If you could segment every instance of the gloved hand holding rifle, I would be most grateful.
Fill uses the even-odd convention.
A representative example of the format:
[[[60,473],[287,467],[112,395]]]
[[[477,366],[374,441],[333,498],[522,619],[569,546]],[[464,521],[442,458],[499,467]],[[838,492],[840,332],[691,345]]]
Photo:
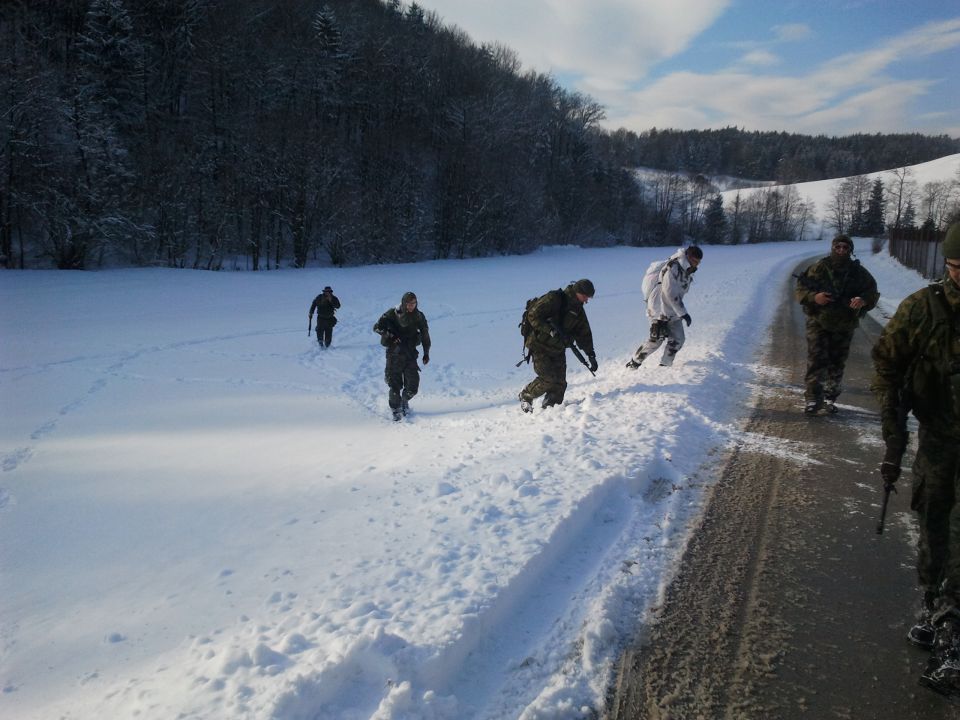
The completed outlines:
[[[901,462],[907,445],[908,435],[906,424],[908,409],[905,400],[901,397],[890,407],[883,408],[881,414],[884,421],[884,437],[886,448],[883,460],[880,467],[880,474],[883,481],[884,496],[882,505],[880,518],[876,530],[877,534],[882,534],[884,529],[886,512],[891,492],[897,493],[895,485],[901,473]]]
[[[882,505],[880,518],[876,530],[877,534],[882,534],[884,530],[886,512],[891,492],[896,493],[896,489],[895,484],[901,473],[901,469],[900,464],[903,452],[897,452],[895,448],[888,448],[885,453],[883,462],[881,463],[880,472],[883,482],[884,496]]]
[[[578,347],[570,340],[566,336],[558,326],[555,321],[551,320],[549,322],[551,337],[555,337],[561,339],[566,347],[570,349],[574,355],[591,373],[595,377],[595,370],[599,367],[595,355],[590,356],[589,363]]]

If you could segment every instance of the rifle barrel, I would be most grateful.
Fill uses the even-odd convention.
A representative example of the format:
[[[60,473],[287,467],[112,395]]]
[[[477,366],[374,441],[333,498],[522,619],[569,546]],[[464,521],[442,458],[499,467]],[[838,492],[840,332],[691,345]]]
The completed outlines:
[[[886,516],[889,499],[891,492],[896,492],[894,485],[891,483],[886,483],[884,489],[884,497],[882,505],[880,517],[876,529],[876,534],[883,534],[885,523],[885,516]]]

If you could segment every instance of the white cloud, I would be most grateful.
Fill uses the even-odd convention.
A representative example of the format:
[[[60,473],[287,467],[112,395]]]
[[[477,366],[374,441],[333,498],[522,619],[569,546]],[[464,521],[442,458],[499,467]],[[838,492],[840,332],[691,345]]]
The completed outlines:
[[[779,64],[781,62],[780,57],[766,50],[754,50],[743,55],[739,61],[739,65],[750,66],[770,66]]]
[[[654,126],[696,128],[736,125],[749,128],[837,134],[856,131],[889,132],[916,129],[918,119],[910,114],[911,101],[930,93],[949,72],[946,67],[939,77],[895,80],[884,74],[897,63],[960,46],[960,23],[959,19],[946,22],[928,24],[887,40],[864,52],[844,54],[828,60],[807,74],[796,76],[748,73],[743,71],[723,70],[710,74],[683,72],[673,73],[637,91],[617,98],[606,95],[608,126],[642,129]]]
[[[787,24],[774,26],[773,31],[777,40],[781,42],[793,42],[807,39],[812,35],[812,31],[808,25],[801,23]]]
[[[477,42],[501,42],[516,51],[524,67],[580,79],[595,78],[592,82],[576,85],[588,93],[592,87],[624,88],[642,78],[658,63],[683,51],[693,39],[715,22],[733,0],[536,0],[485,0],[479,3],[460,0],[424,0],[420,5],[436,12],[445,23],[459,25]]]
[[[802,22],[774,25],[766,38],[736,44],[744,51],[732,66],[709,73],[676,72],[644,86],[651,69],[688,49],[733,4],[733,0],[487,0],[478,3],[461,0],[424,0],[419,4],[437,13],[444,23],[460,26],[477,42],[498,42],[515,50],[523,66],[562,77],[567,87],[589,94],[607,108],[607,127],[627,127],[639,131],[652,127],[713,127],[729,125],[810,132],[889,131],[927,128],[942,133],[944,123],[912,115],[911,102],[932,92],[955,68],[944,67],[943,73],[918,75],[912,80],[886,77],[893,67],[960,46],[960,18],[932,22],[876,43],[870,50],[828,58],[811,71],[797,75],[771,48],[812,38],[811,26]],[[775,74],[775,65],[785,69]]]

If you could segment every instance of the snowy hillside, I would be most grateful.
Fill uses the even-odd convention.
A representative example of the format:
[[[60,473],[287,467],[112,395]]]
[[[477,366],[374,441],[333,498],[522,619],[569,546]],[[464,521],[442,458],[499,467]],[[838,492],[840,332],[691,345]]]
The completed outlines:
[[[820,235],[825,236],[835,232],[828,217],[830,203],[840,179],[833,179],[794,184],[801,200],[813,202],[815,222],[808,227],[804,237],[808,238]],[[960,182],[960,154],[955,154],[910,167],[911,177],[921,189],[924,184],[935,182]],[[745,199],[755,192],[790,186],[780,186],[775,185],[764,188],[733,189],[722,192],[726,208],[729,208],[734,197],[739,193],[741,199]],[[888,186],[892,184],[894,177],[890,170],[865,175],[871,182],[879,177]],[[918,223],[923,221],[919,207],[921,199],[918,195]]]
[[[760,301],[803,258],[826,251],[823,243],[708,248],[688,299],[694,325],[674,368],[622,366],[647,331],[638,290],[642,269],[673,248],[549,249],[531,256],[348,269],[234,274],[163,270],[127,270],[93,273],[7,272],[0,275],[0,391],[5,412],[0,423],[0,717],[20,720],[189,717],[217,719],[577,718],[600,706],[620,642],[661,596],[724,448],[753,441],[739,429],[774,304]],[[522,415],[515,397],[533,370],[513,367],[521,352],[517,323],[525,299],[583,276],[594,280],[598,294],[588,307],[601,365],[595,379],[571,358],[567,406]],[[382,350],[370,326],[410,288],[418,293],[435,341],[412,417],[400,424],[388,420]],[[321,351],[307,332],[307,308],[326,283],[344,302],[331,350]],[[919,277],[880,256],[866,258],[889,304],[924,283]]]

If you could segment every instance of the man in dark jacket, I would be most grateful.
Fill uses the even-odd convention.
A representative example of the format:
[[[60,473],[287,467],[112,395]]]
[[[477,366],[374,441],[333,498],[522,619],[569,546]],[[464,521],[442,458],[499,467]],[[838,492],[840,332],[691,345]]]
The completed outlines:
[[[399,305],[384,312],[372,329],[381,336],[381,343],[386,349],[385,381],[389,388],[389,404],[394,420],[398,421],[409,412],[409,401],[419,392],[420,370],[417,360],[420,355],[416,347],[423,345],[423,364],[428,365],[431,343],[426,317],[418,308],[418,301],[414,292],[405,292]]]
[[[853,241],[848,235],[840,234],[833,239],[830,254],[812,265],[798,277],[795,294],[807,316],[806,331],[808,346],[808,359],[805,380],[805,413],[814,415],[824,411],[834,414],[837,410],[835,402],[842,390],[841,383],[852,339],[861,317],[876,306],[879,296],[874,278],[857,260],[852,259]]]
[[[588,355],[591,372],[598,368],[594,347],[591,328],[585,312],[585,305],[595,294],[594,284],[589,279],[581,279],[561,290],[553,290],[538,298],[526,314],[531,329],[525,340],[525,345],[531,356],[537,377],[520,392],[521,409],[525,412],[532,412],[532,403],[538,397],[545,396],[542,404],[543,408],[562,403],[566,387],[566,348],[574,343]]]
[[[321,294],[314,299],[309,311],[308,316],[311,320],[316,310],[316,333],[318,342],[321,348],[329,347],[332,341],[332,332],[337,320],[334,313],[342,306],[339,299],[334,295],[331,286],[326,286]]]
[[[933,651],[920,682],[960,703],[960,494],[960,342],[960,222],[951,225],[941,246],[946,271],[943,279],[906,297],[886,325],[872,352],[876,373],[872,386],[880,403],[883,438],[886,448],[880,471],[885,485],[893,486],[900,474],[900,464],[908,440],[906,417],[911,410],[919,423],[918,446],[913,466],[911,508],[917,512],[919,530],[917,572],[923,596],[920,618],[907,634],[911,642]]]

